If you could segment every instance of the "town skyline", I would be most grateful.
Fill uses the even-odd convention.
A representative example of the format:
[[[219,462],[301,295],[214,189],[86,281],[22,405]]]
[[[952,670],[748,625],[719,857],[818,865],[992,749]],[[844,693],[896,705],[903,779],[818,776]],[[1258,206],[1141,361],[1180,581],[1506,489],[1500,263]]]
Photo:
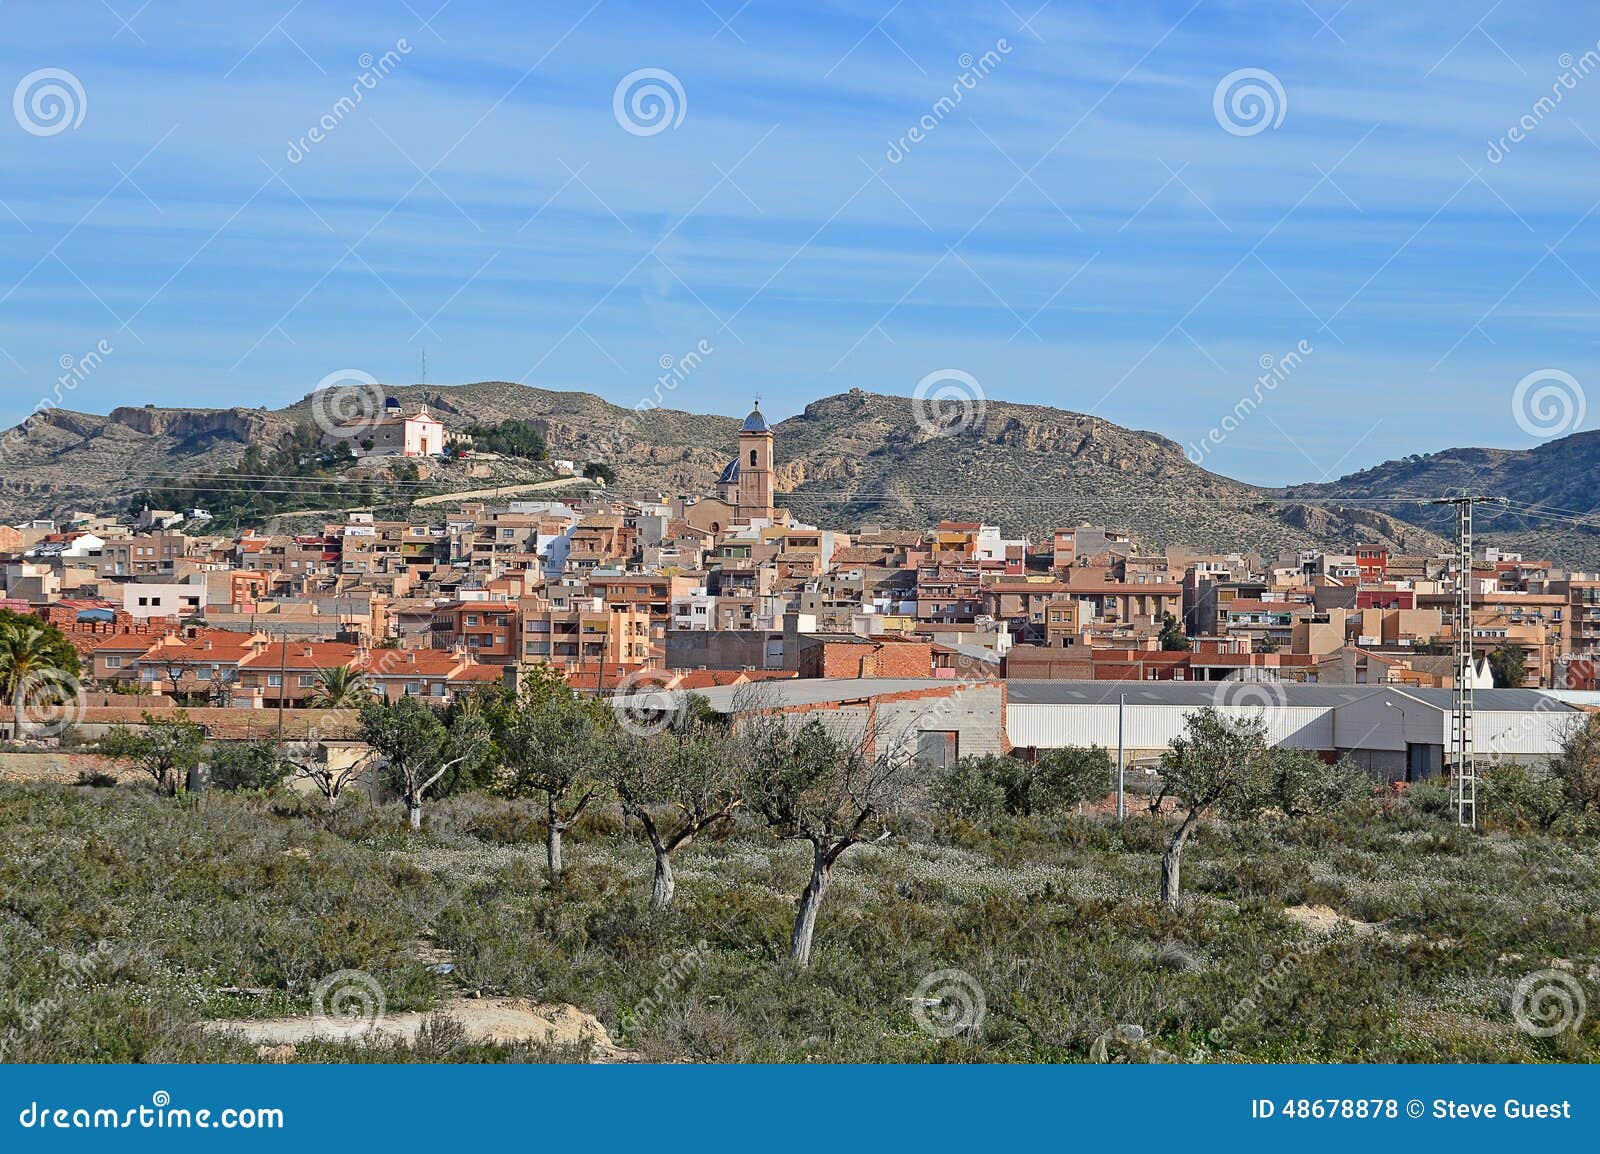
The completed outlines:
[[[1600,420],[1586,399],[1600,377],[1600,25],[1582,5],[1498,0],[999,0],[0,0],[0,1100],[24,1133],[77,1132],[169,1150],[193,1134],[257,1141],[662,1145],[669,1115],[708,1152],[766,1134],[964,1153],[1046,1132],[1127,1145],[1131,1107],[1145,1142],[1322,1143],[1518,1132],[1571,1146],[1593,1123],[1600,961]]]

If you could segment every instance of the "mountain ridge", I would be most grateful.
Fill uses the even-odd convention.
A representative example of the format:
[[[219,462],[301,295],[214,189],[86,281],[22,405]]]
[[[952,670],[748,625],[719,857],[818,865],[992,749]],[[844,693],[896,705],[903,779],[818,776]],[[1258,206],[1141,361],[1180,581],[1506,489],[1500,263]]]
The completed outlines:
[[[813,400],[799,413],[775,424],[780,501],[804,519],[821,525],[921,528],[944,518],[984,520],[1039,537],[1058,525],[1092,522],[1127,530],[1151,549],[1180,544],[1208,550],[1346,549],[1356,541],[1429,554],[1448,547],[1449,511],[1417,505],[1371,506],[1373,495],[1436,496],[1475,474],[1534,504],[1559,490],[1576,510],[1587,507],[1577,493],[1600,478],[1600,433],[1581,433],[1528,450],[1462,449],[1393,461],[1330,482],[1282,487],[1254,486],[1196,466],[1173,438],[1060,408],[989,399],[973,406],[952,436],[914,399],[851,390]],[[57,409],[40,412],[6,436],[5,474],[0,481],[0,518],[58,515],[72,509],[106,511],[161,479],[234,465],[248,444],[268,441],[313,417],[328,397],[314,392],[281,409],[121,406],[104,415]],[[619,489],[636,492],[708,493],[735,450],[739,418],[664,407],[628,409],[590,393],[489,381],[466,384],[382,386],[406,408],[425,403],[449,427],[519,418],[536,422],[554,457],[605,461],[617,469]],[[1484,540],[1558,545],[1568,564],[1600,557],[1600,536],[1592,531],[1489,518]],[[1556,484],[1575,470],[1580,480]]]

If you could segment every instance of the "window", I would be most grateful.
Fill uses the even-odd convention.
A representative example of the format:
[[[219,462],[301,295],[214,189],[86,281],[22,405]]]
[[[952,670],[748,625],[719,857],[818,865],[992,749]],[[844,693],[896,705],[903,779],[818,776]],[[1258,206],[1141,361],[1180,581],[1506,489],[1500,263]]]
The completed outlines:
[[[751,467],[755,467],[757,463],[757,451],[753,449],[750,452],[749,463]]]
[[[465,626],[470,627],[476,627],[479,623],[479,617],[475,614],[469,614],[465,616]]]
[[[278,673],[271,673],[267,675],[267,685],[270,687],[282,687],[282,675]]]
[[[955,731],[920,731],[918,735],[916,760],[924,766],[936,769],[945,769],[955,764],[959,755],[959,734]]]
[[[119,656],[108,656],[104,658],[106,668],[111,669],[120,669],[122,665],[122,658]]]

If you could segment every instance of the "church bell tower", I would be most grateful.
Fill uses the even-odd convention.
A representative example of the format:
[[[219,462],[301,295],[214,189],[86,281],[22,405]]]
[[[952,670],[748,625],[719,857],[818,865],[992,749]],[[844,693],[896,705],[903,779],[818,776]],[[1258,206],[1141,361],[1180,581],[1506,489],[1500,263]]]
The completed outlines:
[[[739,518],[747,521],[759,519],[770,521],[774,519],[774,481],[773,470],[774,436],[759,408],[759,398],[752,411],[744,420],[739,436],[737,511]]]

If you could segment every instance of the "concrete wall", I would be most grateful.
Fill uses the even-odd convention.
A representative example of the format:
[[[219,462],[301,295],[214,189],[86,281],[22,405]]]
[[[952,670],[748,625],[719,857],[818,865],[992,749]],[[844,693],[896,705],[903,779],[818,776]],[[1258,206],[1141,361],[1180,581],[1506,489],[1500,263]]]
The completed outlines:
[[[666,634],[666,665],[674,669],[774,669],[782,667],[782,660],[772,660],[770,640],[776,639],[781,642],[781,635],[761,630],[736,630],[716,631],[694,630],[669,630]]]
[[[979,756],[1006,752],[1004,729],[1004,688],[999,682],[876,696],[871,705],[839,705],[832,703],[792,707],[785,715],[790,724],[800,726],[816,717],[839,738],[858,742],[871,724],[875,727],[876,751],[883,755],[911,756],[916,753],[921,732],[956,732],[958,756]]]
[[[959,756],[980,756],[1005,752],[1003,687],[997,683],[961,688],[948,695],[935,698],[908,698],[897,695],[880,699],[877,705],[878,732],[882,740],[895,742],[902,752],[913,753],[916,749],[918,732],[956,731]]]

